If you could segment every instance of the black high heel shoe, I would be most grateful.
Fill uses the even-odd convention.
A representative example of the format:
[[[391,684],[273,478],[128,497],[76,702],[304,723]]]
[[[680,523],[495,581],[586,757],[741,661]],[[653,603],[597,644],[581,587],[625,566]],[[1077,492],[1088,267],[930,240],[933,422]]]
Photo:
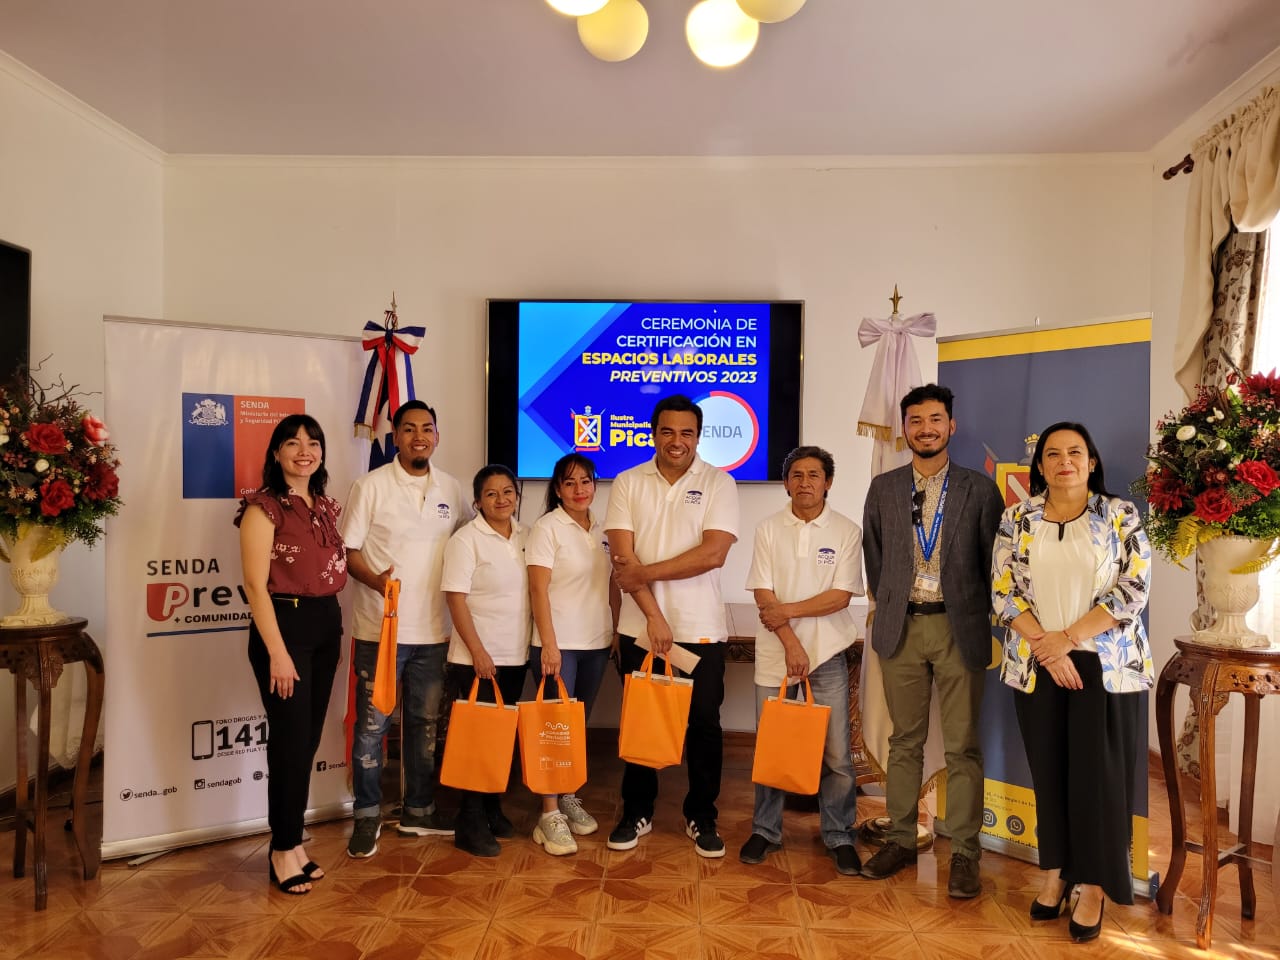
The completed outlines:
[[[1073,884],[1065,883],[1059,898],[1054,905],[1046,905],[1034,898],[1030,907],[1030,918],[1035,921],[1044,921],[1056,919],[1060,917],[1064,903],[1068,900],[1073,889]]]
[[[1099,913],[1097,922],[1089,926],[1085,926],[1076,922],[1073,916],[1069,922],[1069,932],[1073,940],[1078,943],[1092,941],[1099,936],[1102,924],[1105,901],[1099,905]]]

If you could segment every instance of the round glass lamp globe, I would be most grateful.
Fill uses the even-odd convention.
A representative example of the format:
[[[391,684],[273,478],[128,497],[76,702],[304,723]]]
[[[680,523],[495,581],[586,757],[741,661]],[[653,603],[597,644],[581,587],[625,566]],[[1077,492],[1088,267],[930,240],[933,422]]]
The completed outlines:
[[[703,0],[692,8],[686,20],[686,35],[690,48],[698,59],[712,67],[729,67],[741,62],[754,50],[759,34],[759,23],[744,14],[735,0]]]
[[[556,11],[567,16],[577,17],[591,14],[596,12],[606,5],[609,0],[547,0],[548,4]]]
[[[776,23],[790,18],[804,6],[806,0],[736,0],[738,6],[746,16],[763,23]]]
[[[624,61],[635,55],[645,43],[649,25],[647,12],[638,0],[609,0],[606,4],[595,13],[579,17],[577,24],[580,40],[585,48],[594,56],[603,61],[616,62]]]

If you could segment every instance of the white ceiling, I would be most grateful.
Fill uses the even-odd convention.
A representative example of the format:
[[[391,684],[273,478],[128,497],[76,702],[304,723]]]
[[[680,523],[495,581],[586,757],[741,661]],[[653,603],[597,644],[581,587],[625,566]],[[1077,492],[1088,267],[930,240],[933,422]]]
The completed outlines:
[[[683,20],[694,0],[643,0],[650,14],[650,38],[636,58],[618,65],[595,61],[578,43],[574,23],[535,0],[0,0],[0,49],[169,153],[300,155],[872,155],[1144,151],[1280,44],[1280,0],[811,0],[791,21],[762,27],[759,47],[742,66],[718,72],[696,62],[683,40]]]

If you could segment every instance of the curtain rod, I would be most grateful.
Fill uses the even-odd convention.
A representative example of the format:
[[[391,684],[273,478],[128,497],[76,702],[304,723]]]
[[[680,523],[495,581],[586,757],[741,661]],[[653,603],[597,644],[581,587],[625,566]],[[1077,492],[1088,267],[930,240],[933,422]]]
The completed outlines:
[[[1189,153],[1183,159],[1163,172],[1162,176],[1167,182],[1183,172],[1190,173],[1194,168],[1194,161]]]

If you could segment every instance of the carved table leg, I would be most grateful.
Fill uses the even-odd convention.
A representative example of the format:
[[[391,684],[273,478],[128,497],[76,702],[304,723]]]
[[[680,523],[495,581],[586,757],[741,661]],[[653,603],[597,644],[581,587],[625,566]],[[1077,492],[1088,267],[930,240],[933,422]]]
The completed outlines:
[[[1209,949],[1212,938],[1212,926],[1217,890],[1218,868],[1218,845],[1215,754],[1216,740],[1216,719],[1214,703],[1219,668],[1218,664],[1208,664],[1202,675],[1195,705],[1200,734],[1201,812],[1203,837],[1202,892],[1196,930],[1196,942],[1200,949]]]
[[[13,866],[13,876],[19,878],[25,876],[26,847],[28,826],[29,784],[27,749],[27,681],[24,673],[19,670],[14,673],[14,686],[16,747],[15,824],[15,840]]]
[[[1171,826],[1171,859],[1164,881],[1160,884],[1157,896],[1157,907],[1161,913],[1171,914],[1178,884],[1185,866],[1186,856],[1185,815],[1173,740],[1174,698],[1178,683],[1172,677],[1174,672],[1172,659],[1162,672],[1156,690],[1156,715],[1159,746],[1168,795]]]
[[[1251,850],[1261,697],[1246,693],[1245,698],[1245,717],[1238,838],[1244,857],[1237,859],[1241,897],[1241,911],[1243,919],[1254,919],[1256,899],[1251,862],[1247,858],[1253,854]]]
[[[35,910],[40,911],[47,907],[47,877],[46,840],[48,812],[48,774],[50,746],[51,707],[54,666],[50,661],[49,650],[42,645],[39,658],[39,692],[37,746],[37,777],[35,786],[33,859],[35,867]]]
[[[87,696],[81,742],[74,779],[72,802],[72,825],[75,842],[81,857],[84,879],[92,879],[97,873],[101,856],[101,849],[90,850],[87,838],[87,787],[104,694],[104,669],[100,652],[91,637],[86,633],[81,636],[85,645],[84,656],[87,684]]]

